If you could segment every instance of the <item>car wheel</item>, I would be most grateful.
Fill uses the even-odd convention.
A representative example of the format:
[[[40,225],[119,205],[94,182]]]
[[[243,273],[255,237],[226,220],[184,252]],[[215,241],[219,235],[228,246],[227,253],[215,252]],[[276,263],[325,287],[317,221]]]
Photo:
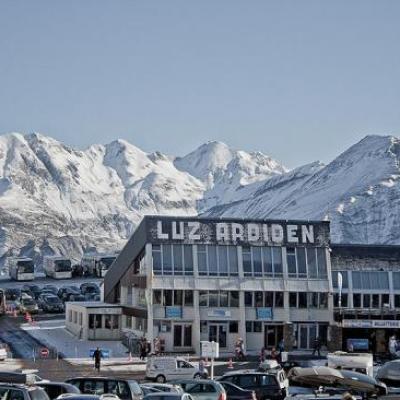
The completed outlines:
[[[166,381],[166,379],[164,375],[158,375],[156,378],[156,382],[159,383],[165,383]]]
[[[202,375],[199,373],[197,373],[194,375],[194,379],[202,379]]]

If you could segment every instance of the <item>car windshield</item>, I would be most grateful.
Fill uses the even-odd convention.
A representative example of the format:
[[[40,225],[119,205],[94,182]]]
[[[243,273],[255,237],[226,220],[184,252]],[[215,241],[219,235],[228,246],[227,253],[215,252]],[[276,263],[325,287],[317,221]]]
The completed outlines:
[[[58,272],[66,272],[71,271],[71,261],[66,259],[67,260],[59,260],[55,261],[55,270]]]
[[[60,302],[59,298],[54,296],[46,296],[46,301],[49,303],[55,304]]]
[[[18,270],[19,272],[24,273],[33,273],[34,271],[34,266],[33,261],[29,260],[25,261],[19,261],[17,262]]]

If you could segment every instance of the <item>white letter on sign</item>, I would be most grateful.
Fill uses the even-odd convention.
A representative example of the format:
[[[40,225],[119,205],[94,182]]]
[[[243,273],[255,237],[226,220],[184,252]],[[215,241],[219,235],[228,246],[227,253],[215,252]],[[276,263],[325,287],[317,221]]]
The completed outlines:
[[[299,240],[297,236],[297,232],[298,226],[296,225],[287,225],[287,241],[290,243],[298,243],[299,241]]]
[[[157,221],[157,238],[160,239],[169,239],[169,237],[168,233],[163,233],[162,230],[162,221]]]
[[[310,225],[307,230],[307,226],[303,225],[302,226],[302,242],[305,243],[308,241],[310,243],[314,243],[314,234],[313,225]]]
[[[244,230],[242,225],[237,223],[232,223],[231,227],[232,229],[232,241],[234,242],[239,241],[237,240],[243,241],[243,234]]]
[[[271,227],[271,238],[274,243],[282,243],[284,239],[284,235],[282,226],[277,224],[272,224]]]
[[[172,223],[172,239],[179,239],[183,240],[184,238],[184,224],[183,222],[179,222],[179,232],[177,232],[177,223],[178,222],[174,221]]]
[[[198,222],[188,222],[189,231],[189,235],[188,236],[189,240],[200,240],[200,232],[199,234],[200,227],[200,223]]]
[[[247,226],[248,241],[250,242],[252,241],[256,242],[259,241],[260,237],[260,230],[258,225],[257,224],[249,223]]]
[[[229,240],[228,224],[224,223],[217,223],[216,226],[216,240],[219,241],[223,241],[228,242]]]

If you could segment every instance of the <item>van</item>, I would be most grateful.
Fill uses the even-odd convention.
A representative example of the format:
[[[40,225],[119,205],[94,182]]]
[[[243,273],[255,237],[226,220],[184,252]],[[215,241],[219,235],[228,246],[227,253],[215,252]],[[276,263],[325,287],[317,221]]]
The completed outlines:
[[[330,353],[327,355],[328,367],[343,370],[348,370],[365,374],[373,378],[373,355],[368,353],[350,353],[338,351],[339,352]]]
[[[208,376],[207,372],[201,372],[198,367],[180,357],[152,357],[147,361],[146,368],[146,378],[157,382],[162,383],[176,379],[194,379],[207,378]]]

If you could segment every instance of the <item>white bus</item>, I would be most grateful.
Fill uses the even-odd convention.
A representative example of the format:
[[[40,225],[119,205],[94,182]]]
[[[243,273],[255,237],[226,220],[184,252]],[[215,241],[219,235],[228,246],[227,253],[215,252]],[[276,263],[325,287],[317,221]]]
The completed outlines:
[[[56,279],[67,279],[72,278],[72,267],[71,260],[67,258],[60,256],[45,256],[43,260],[43,268],[46,276]]]
[[[106,254],[101,255],[97,254],[88,254],[83,256],[81,261],[81,265],[85,274],[92,275],[99,277],[104,277],[106,273],[116,258],[115,254],[106,255]]]
[[[31,258],[21,257],[8,257],[8,262],[10,278],[19,281],[29,281],[35,279],[34,270],[34,263]]]

